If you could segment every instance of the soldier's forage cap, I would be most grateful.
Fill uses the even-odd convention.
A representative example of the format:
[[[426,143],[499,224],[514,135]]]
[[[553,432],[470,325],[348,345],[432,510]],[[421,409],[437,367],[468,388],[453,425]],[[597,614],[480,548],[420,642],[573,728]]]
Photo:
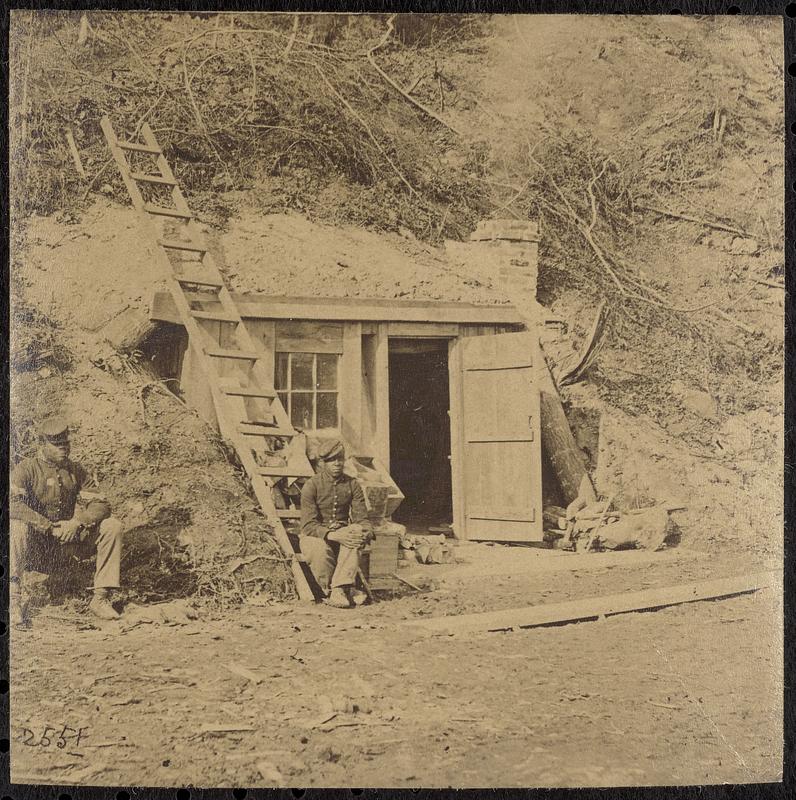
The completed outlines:
[[[42,421],[39,426],[38,430],[40,437],[54,444],[59,444],[69,442],[69,426],[65,419],[61,417],[52,417]]]
[[[319,459],[326,461],[334,460],[345,456],[344,444],[339,439],[323,440],[318,446],[317,450]]]

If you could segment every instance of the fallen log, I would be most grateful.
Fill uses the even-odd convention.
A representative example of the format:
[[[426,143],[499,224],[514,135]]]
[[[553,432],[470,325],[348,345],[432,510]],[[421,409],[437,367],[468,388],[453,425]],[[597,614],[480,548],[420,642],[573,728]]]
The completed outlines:
[[[779,572],[770,571],[748,576],[739,576],[688,584],[544,605],[465,615],[432,618],[419,621],[414,620],[409,624],[418,625],[429,630],[451,635],[461,633],[502,631],[596,620],[600,618],[638,611],[650,611],[671,606],[706,600],[727,598],[750,593],[775,585]]]
[[[132,307],[128,307],[101,326],[101,336],[116,349],[122,352],[131,352],[140,348],[141,344],[162,324],[151,320],[149,315],[146,311]]]
[[[585,466],[583,455],[576,442],[571,430],[559,395],[549,368],[544,357],[540,357],[538,370],[540,397],[540,415],[542,446],[545,450],[561,488],[567,505],[580,496],[590,504],[597,500],[596,493]]]

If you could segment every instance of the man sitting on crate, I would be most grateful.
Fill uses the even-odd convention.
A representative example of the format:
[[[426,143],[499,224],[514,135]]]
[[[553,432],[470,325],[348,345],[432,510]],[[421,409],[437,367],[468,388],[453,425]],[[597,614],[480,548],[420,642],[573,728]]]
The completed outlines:
[[[352,594],[360,565],[360,553],[373,536],[373,529],[368,517],[364,494],[358,481],[343,474],[345,454],[343,443],[338,439],[323,441],[318,449],[318,472],[304,484],[301,495],[300,549],[327,599],[327,604],[337,608],[348,608],[353,605]]]

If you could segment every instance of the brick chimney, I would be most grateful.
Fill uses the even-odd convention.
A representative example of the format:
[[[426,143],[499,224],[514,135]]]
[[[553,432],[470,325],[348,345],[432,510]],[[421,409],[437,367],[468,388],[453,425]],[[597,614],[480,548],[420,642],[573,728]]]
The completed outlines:
[[[535,317],[538,265],[538,251],[539,235],[537,222],[509,219],[493,219],[480,222],[470,237],[471,244],[468,249],[479,257],[497,279],[498,285],[522,315],[530,314],[531,318]]]

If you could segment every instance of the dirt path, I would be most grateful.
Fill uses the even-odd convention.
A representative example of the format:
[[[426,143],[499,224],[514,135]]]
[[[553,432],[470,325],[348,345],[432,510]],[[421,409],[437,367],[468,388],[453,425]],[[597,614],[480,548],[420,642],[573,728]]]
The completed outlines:
[[[14,782],[157,786],[522,786],[682,784],[778,780],[781,764],[780,635],[767,621],[782,618],[777,591],[582,624],[502,634],[432,637],[410,622],[419,615],[446,613],[448,601],[478,597],[478,584],[446,584],[425,596],[409,596],[349,613],[318,607],[287,606],[247,610],[175,626],[146,624],[120,634],[117,622],[99,628],[49,607],[30,633],[16,633],[13,643],[12,748]],[[513,587],[515,605],[598,595],[670,580],[673,564],[651,564],[589,570],[579,579],[566,572],[535,576],[540,599]],[[710,574],[742,574],[750,564],[728,561]],[[70,731],[59,749],[57,738],[64,725],[86,729],[79,743]],[[229,670],[228,665],[243,666],[261,683]],[[49,725],[50,746],[23,744],[38,740]]]

